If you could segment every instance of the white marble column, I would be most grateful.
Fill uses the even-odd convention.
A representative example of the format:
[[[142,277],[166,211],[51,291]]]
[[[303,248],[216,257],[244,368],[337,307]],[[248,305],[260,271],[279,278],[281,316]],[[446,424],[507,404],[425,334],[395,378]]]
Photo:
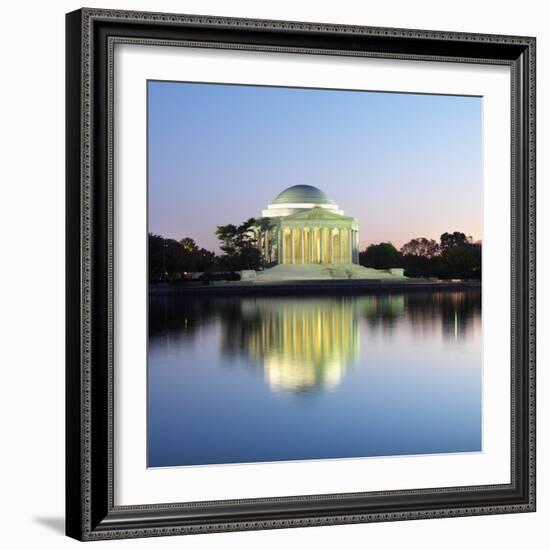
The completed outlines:
[[[321,265],[323,263],[324,263],[325,258],[324,257],[324,228],[321,227],[319,230],[319,242],[320,252],[319,256]]]
[[[290,235],[291,237],[291,262],[289,263],[294,264],[295,262],[295,228],[293,227],[292,226]]]
[[[301,264],[304,264],[304,228],[301,228],[299,229],[300,233],[300,252]]]
[[[314,263],[314,257],[313,250],[314,252],[313,239],[314,235],[313,228],[309,228],[309,262],[310,264]]]
[[[334,259],[333,240],[333,236],[332,229],[329,229],[328,236],[329,234],[329,248],[328,253],[329,259],[329,263],[333,264],[334,263]]]

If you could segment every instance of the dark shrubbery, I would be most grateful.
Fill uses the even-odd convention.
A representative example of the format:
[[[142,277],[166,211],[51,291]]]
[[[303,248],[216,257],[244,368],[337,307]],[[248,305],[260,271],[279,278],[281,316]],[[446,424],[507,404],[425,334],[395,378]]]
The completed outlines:
[[[359,263],[365,267],[369,267],[373,268],[386,270],[386,269],[403,267],[403,254],[390,243],[381,243],[377,245],[371,245],[364,251],[359,253]]]
[[[186,274],[198,271],[204,271],[215,268],[217,264],[217,258],[214,253],[203,248],[199,248],[192,239],[186,238],[179,241],[164,238],[158,235],[149,234],[148,240],[149,270],[149,278],[150,282],[186,280]]]
[[[401,249],[404,261],[405,275],[411,277],[434,277],[442,279],[481,279],[481,271],[482,247],[481,243],[474,243],[471,237],[467,237],[463,232],[443,233],[439,243],[423,238],[414,239],[405,244]]]
[[[416,277],[450,279],[481,279],[481,267],[482,247],[481,243],[474,243],[471,238],[460,232],[442,234],[439,243],[432,239],[427,239],[422,237],[413,239],[404,245],[399,252],[391,243],[381,243],[377,245],[371,245],[358,256],[361,265],[378,269],[386,269],[403,267],[405,276]]]

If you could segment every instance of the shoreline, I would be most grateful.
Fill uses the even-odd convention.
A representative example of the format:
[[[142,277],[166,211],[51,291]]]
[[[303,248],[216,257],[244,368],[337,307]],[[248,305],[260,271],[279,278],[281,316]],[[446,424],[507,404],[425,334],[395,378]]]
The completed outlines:
[[[256,284],[252,283],[216,283],[208,285],[185,283],[174,284],[162,283],[149,285],[149,297],[156,296],[205,296],[210,295],[227,296],[296,295],[373,294],[400,292],[481,290],[481,281],[466,281],[462,282],[444,281],[424,281],[350,280],[306,280],[304,281],[283,281],[275,283]]]

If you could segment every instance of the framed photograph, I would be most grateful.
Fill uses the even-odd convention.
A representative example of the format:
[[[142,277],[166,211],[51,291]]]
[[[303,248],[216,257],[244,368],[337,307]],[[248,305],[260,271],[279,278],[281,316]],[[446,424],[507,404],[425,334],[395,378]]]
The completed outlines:
[[[183,15],[84,9],[67,14],[67,536],[92,540],[535,511],[535,38]]]

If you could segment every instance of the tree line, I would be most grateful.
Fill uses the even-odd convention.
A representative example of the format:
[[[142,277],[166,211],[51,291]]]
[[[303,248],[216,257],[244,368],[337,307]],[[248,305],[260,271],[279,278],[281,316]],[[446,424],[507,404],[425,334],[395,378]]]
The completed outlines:
[[[221,255],[201,247],[191,238],[171,239],[155,234],[148,234],[149,280],[153,282],[186,278],[186,274],[197,272],[205,273],[207,278],[216,278],[216,272],[223,278],[230,278],[230,274],[244,270],[258,270],[265,267],[258,245],[254,227],[262,221],[251,218],[238,225],[230,224],[216,227],[216,235],[220,244]],[[359,254],[359,263],[364,266],[379,269],[404,268],[405,275],[411,277],[424,277],[474,279],[481,279],[481,244],[473,242],[472,238],[460,232],[442,234],[439,242],[422,237],[413,239],[398,249],[389,242],[370,245]]]
[[[416,277],[448,279],[481,279],[481,269],[482,245],[473,241],[472,237],[466,236],[463,232],[456,232],[450,233],[446,232],[441,235],[439,242],[422,237],[413,239],[402,246],[399,250],[389,242],[371,245],[359,254],[359,263],[364,266],[379,269],[404,268],[404,274],[409,277]]]
[[[149,262],[149,281],[156,282],[167,280],[171,281],[183,279],[188,273],[197,272],[206,273],[205,278],[215,278],[215,273],[223,274],[223,278],[231,278],[231,273],[244,270],[259,270],[262,266],[262,258],[253,229],[257,221],[253,217],[238,225],[229,224],[217,227],[216,234],[220,243],[221,254],[217,254],[209,250],[199,247],[192,238],[184,238],[180,240],[165,238],[159,235],[153,234],[148,234]]]

